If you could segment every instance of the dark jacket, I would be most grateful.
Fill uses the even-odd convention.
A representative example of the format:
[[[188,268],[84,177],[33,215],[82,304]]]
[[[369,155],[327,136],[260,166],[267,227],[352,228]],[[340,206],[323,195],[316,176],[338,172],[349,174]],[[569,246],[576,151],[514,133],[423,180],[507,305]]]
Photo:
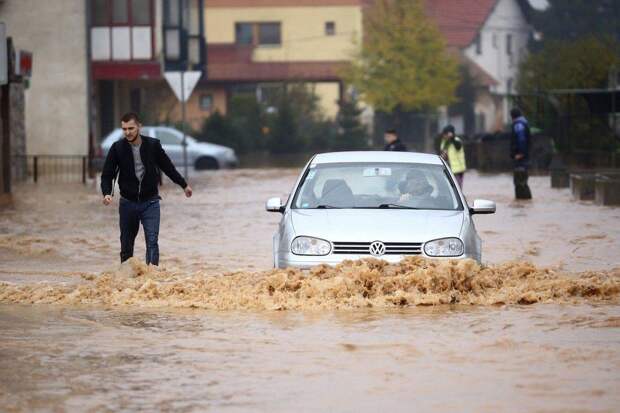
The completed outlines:
[[[403,151],[403,152],[407,151],[407,149],[405,145],[399,140],[401,139],[396,139],[393,143],[389,144],[385,144],[384,151]]]
[[[159,140],[141,135],[142,143],[140,147],[140,155],[145,171],[142,181],[139,181],[135,174],[134,160],[131,145],[124,137],[113,144],[108,152],[103,168],[101,179],[101,189],[104,196],[111,194],[113,185],[112,181],[118,171],[118,180],[121,196],[132,201],[140,202],[158,197],[158,189],[160,170],[164,172],[171,180],[183,188],[187,186],[185,179],[180,175],[163,149]]]
[[[513,160],[517,154],[523,154],[524,157],[520,160],[515,160],[515,162],[521,166],[527,165],[529,159],[530,147],[530,139],[531,135],[528,123],[525,117],[521,116],[513,121],[511,129],[512,134],[511,135],[510,156]]]

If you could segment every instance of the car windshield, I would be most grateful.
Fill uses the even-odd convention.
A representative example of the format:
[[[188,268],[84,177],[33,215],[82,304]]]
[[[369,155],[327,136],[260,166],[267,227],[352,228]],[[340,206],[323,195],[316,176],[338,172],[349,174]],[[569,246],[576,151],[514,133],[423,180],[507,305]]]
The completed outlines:
[[[353,208],[396,208],[458,210],[463,208],[453,183],[443,165],[404,163],[330,163],[326,164],[311,165],[306,172],[299,186],[293,201],[293,208],[302,209]]]

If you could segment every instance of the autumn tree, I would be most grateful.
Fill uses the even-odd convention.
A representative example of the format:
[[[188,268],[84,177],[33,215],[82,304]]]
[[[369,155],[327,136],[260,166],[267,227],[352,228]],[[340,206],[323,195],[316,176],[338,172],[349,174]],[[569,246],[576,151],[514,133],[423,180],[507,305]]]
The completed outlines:
[[[404,111],[431,111],[440,106],[449,104],[455,101],[454,94],[459,78],[456,59],[447,53],[445,43],[437,27],[425,14],[424,4],[422,0],[377,0],[365,15],[363,43],[355,55],[350,69],[346,76],[361,95],[364,101],[378,110],[390,113],[396,109]]]
[[[540,105],[544,104],[550,109],[543,112],[548,116],[536,120],[537,125],[548,131],[554,130],[562,118],[576,114],[589,114],[589,108],[585,100],[572,93],[557,94],[550,98],[545,97],[548,92],[561,89],[604,89],[608,87],[609,77],[614,68],[620,67],[620,57],[617,52],[620,48],[618,42],[612,37],[601,37],[597,34],[572,40],[546,40],[541,50],[528,56],[521,64],[517,86],[517,91],[521,95],[520,104],[527,114],[539,115]],[[568,139],[556,143],[561,151],[566,151],[577,144],[583,147],[604,149],[608,147],[613,140],[606,117],[586,117],[582,121],[574,122],[570,128],[564,127],[569,133]]]

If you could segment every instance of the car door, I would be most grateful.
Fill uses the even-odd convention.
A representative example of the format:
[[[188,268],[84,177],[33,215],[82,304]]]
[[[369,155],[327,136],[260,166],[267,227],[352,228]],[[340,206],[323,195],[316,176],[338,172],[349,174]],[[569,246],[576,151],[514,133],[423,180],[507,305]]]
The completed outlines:
[[[179,167],[183,165],[183,152],[181,142],[182,144],[182,136],[175,131],[171,129],[167,128],[154,128],[155,133],[155,137],[160,140],[161,143],[164,150],[172,161],[175,167]]]

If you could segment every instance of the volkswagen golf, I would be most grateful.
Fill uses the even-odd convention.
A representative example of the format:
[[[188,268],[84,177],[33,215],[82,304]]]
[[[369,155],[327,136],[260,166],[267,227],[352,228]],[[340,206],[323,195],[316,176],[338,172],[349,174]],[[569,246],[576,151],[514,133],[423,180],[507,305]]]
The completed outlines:
[[[487,200],[476,200],[469,206],[446,162],[438,155],[408,152],[383,152],[361,151],[316,154],[304,167],[288,199],[284,202],[279,198],[270,198],[266,204],[266,211],[281,213],[282,217],[273,239],[273,265],[280,268],[291,267],[307,268],[320,264],[333,265],[348,259],[358,259],[371,256],[395,263],[406,256],[415,255],[432,258],[471,259],[481,261],[481,241],[474,224],[473,215],[495,213],[495,203]]]

